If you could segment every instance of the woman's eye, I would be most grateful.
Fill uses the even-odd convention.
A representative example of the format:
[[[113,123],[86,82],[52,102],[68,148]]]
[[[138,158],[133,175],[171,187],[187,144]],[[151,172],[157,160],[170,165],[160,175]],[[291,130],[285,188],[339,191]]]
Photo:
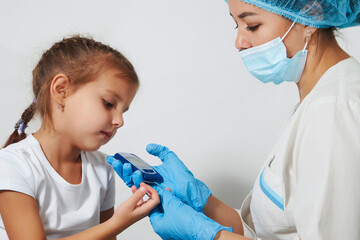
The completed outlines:
[[[107,109],[111,109],[114,105],[111,103],[105,100],[103,100],[104,105]]]
[[[259,23],[258,25],[252,26],[248,26],[247,25],[246,30],[251,31],[255,31],[260,25]]]
[[[237,26],[233,29],[238,29],[238,25],[235,25]]]

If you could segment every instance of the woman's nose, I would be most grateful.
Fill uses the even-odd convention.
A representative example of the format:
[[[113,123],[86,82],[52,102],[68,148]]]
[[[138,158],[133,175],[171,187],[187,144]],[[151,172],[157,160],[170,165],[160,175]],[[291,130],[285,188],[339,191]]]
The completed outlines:
[[[244,36],[239,33],[241,32],[238,32],[235,43],[235,47],[239,50],[244,50],[252,47],[251,43],[247,40],[246,40]]]

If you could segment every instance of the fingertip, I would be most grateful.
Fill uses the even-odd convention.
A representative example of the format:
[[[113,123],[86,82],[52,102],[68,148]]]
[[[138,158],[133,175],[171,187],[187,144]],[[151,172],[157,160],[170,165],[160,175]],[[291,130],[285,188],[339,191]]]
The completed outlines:
[[[159,158],[163,161],[165,161],[166,156],[170,153],[170,151],[168,147],[157,144],[149,144],[147,147],[147,149],[148,153],[154,156],[160,157]]]
[[[111,163],[111,165],[112,165],[114,169],[118,169],[123,167],[123,166],[122,162],[116,159],[113,159]]]
[[[133,172],[132,167],[130,163],[127,163],[123,164],[123,171],[124,177],[125,177],[129,178],[132,174]]]
[[[139,188],[142,181],[143,181],[143,177],[142,173],[138,170],[136,170],[132,175],[132,181],[135,185],[138,189]]]
[[[151,154],[154,150],[154,149],[158,148],[156,147],[160,145],[153,143],[151,143],[146,146],[146,151]]]
[[[140,170],[136,170],[133,174],[136,176],[142,176],[142,172],[141,174]]]
[[[129,171],[132,170],[132,167],[130,163],[127,163],[123,164],[124,171],[125,170]]]
[[[114,157],[110,155],[106,157],[106,162],[112,165],[112,163],[114,159]]]
[[[139,185],[140,189],[141,188],[147,189],[145,190],[149,193],[152,193],[154,190],[157,191],[149,185],[143,182],[142,181]]]
[[[130,187],[132,188],[131,189],[132,193],[135,193],[137,190],[136,186],[134,185]]]
[[[143,193],[145,194],[147,191],[145,187],[144,186],[140,186],[139,190]]]
[[[167,147],[159,144],[152,143],[147,145],[146,150],[151,154],[157,154],[162,152],[168,149]]]
[[[147,190],[143,187],[139,187],[138,189],[135,185],[135,188],[132,187],[131,189],[136,191],[132,192],[138,197],[135,198],[139,198],[141,199],[147,192]]]

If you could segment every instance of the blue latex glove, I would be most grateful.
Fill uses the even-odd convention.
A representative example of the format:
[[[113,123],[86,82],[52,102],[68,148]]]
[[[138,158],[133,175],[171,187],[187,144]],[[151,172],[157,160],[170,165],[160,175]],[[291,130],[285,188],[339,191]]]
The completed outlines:
[[[130,187],[134,185],[138,188],[140,187],[140,183],[144,180],[143,179],[141,172],[137,170],[138,171],[133,172],[132,167],[130,163],[126,163],[124,164],[119,160],[114,158],[114,156],[107,156],[106,161],[112,166],[115,171],[121,178],[128,187]]]
[[[158,166],[152,166],[164,179],[164,182],[160,184],[165,188],[168,188],[182,201],[192,207],[197,211],[202,212],[208,198],[211,194],[211,190],[201,181],[195,178],[193,174],[189,170],[177,156],[174,152],[170,151],[167,147],[156,144],[150,144],[145,148],[149,153],[160,158],[163,164]],[[107,159],[117,173],[130,188],[133,184],[138,188],[142,180],[142,175],[140,171],[136,171],[132,173],[131,165],[127,163],[123,165],[119,160],[115,159],[110,155]]]
[[[163,239],[179,239],[194,240],[212,240],[220,230],[226,230],[232,232],[234,230],[230,227],[225,227],[207,217],[202,213],[196,211],[191,207],[185,204],[178,198],[168,191],[159,187],[154,186],[160,197],[162,210],[159,205],[151,211],[150,216],[150,221],[155,232]]]
[[[177,156],[174,152],[170,151],[167,147],[161,145],[155,144],[149,144],[146,148],[148,153],[157,157],[164,163],[158,166],[154,166],[154,169],[164,178],[164,182],[161,185],[164,187],[171,189],[172,193],[183,201],[183,202],[192,207],[197,211],[202,212],[208,198],[211,194],[211,190],[201,181],[195,178],[193,174],[190,171]]]

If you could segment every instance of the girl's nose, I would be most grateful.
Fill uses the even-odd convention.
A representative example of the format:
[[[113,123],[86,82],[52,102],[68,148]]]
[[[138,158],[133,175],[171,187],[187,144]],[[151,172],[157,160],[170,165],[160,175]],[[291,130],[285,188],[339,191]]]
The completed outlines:
[[[118,113],[113,117],[113,121],[112,122],[115,127],[118,128],[122,127],[124,124],[123,115],[121,112],[120,114]]]

